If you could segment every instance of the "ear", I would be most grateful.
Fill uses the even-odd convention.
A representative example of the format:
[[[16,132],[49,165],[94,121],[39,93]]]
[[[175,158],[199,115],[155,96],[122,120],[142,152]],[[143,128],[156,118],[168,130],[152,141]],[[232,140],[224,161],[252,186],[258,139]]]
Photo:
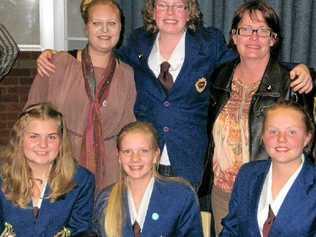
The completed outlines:
[[[231,32],[231,37],[233,41],[234,45],[236,45],[237,38],[237,34],[235,29],[234,28]]]
[[[308,146],[312,138],[312,134],[310,133],[309,132],[304,141],[304,147]]]
[[[278,41],[278,37],[275,33],[275,35],[273,34],[270,38],[270,47],[273,47],[276,43]]]

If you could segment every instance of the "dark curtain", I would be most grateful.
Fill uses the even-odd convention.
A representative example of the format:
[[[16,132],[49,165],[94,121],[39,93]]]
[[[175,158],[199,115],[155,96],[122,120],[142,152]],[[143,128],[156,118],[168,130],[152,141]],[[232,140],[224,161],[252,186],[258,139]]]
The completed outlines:
[[[316,0],[267,0],[268,3],[272,5],[279,15],[281,20],[283,41],[281,53],[281,61],[305,63],[311,67],[316,68],[316,50],[315,46],[316,38]],[[229,36],[229,31],[234,11],[238,6],[247,1],[243,0],[200,0],[199,2],[204,18],[204,24],[207,26],[213,26],[222,30],[227,40]],[[131,31],[133,29],[142,25],[142,11],[144,4],[144,0],[116,0],[121,6],[125,16],[125,37],[127,37]]]

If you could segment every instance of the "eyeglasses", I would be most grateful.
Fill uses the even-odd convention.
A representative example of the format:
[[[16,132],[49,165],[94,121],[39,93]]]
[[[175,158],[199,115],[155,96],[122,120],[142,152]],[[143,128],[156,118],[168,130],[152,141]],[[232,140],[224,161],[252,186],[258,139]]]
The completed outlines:
[[[164,12],[169,10],[170,9],[175,12],[178,13],[182,13],[186,11],[187,10],[187,6],[184,4],[178,4],[170,5],[163,3],[160,3],[156,4],[156,9],[160,11],[164,11]]]
[[[238,35],[243,36],[252,36],[255,32],[257,35],[257,36],[265,38],[268,37],[272,37],[276,38],[277,36],[277,34],[271,31],[271,29],[266,28],[262,28],[254,29],[251,27],[240,27],[236,30],[232,30],[232,33],[235,34],[237,33]]]

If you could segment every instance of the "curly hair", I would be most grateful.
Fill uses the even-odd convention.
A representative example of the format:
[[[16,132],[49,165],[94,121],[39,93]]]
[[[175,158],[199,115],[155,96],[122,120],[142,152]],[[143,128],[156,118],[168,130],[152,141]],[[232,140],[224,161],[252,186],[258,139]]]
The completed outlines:
[[[200,10],[198,0],[183,0],[186,1],[187,8],[189,12],[189,20],[187,23],[187,28],[193,31],[196,31],[198,27],[202,25],[203,23],[203,16]],[[146,0],[145,5],[143,12],[143,18],[144,24],[146,31],[153,33],[155,33],[159,31],[159,30],[154,19],[154,13],[156,5],[157,0]]]
[[[29,106],[19,117],[11,130],[9,142],[7,146],[1,151],[0,156],[1,163],[0,166],[0,174],[2,181],[2,190],[6,198],[20,208],[26,208],[32,197],[33,182],[32,171],[23,152],[24,133],[26,128],[30,122],[34,119],[46,120],[50,119],[54,121],[58,124],[58,134],[61,139],[61,146],[57,158],[55,159],[48,178],[48,184],[51,190],[51,192],[47,198],[53,202],[64,196],[73,189],[75,185],[74,180],[75,171],[77,165],[71,154],[71,147],[66,128],[64,123],[62,114],[55,109],[50,103],[42,103]]]

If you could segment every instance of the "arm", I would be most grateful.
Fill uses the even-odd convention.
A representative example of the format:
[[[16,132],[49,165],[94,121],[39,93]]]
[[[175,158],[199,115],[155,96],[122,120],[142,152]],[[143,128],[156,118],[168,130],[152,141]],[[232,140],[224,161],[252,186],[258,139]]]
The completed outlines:
[[[75,181],[79,183],[78,189],[80,189],[77,198],[75,202],[68,222],[66,227],[71,229],[72,235],[75,235],[81,232],[90,231],[92,228],[93,201],[94,200],[95,182],[94,177],[91,173],[84,170],[84,174],[78,177],[79,178]]]
[[[242,183],[245,182],[241,176],[242,176],[242,168],[241,168],[235,182],[233,190],[229,204],[229,210],[227,215],[222,221],[223,228],[221,233],[220,234],[221,237],[237,237],[241,236],[241,233],[239,233],[239,224],[240,226],[239,219],[239,215],[238,208],[239,210],[241,203],[239,202],[243,202],[242,196],[242,192],[246,192],[242,188]]]
[[[8,73],[16,59],[18,52],[18,47],[16,43],[12,37],[6,29],[1,23],[0,25],[0,79]]]
[[[180,214],[177,227],[175,236],[183,237],[188,236],[202,237],[203,235],[202,225],[200,211],[197,197],[193,190],[189,190],[182,209],[182,213]]]

